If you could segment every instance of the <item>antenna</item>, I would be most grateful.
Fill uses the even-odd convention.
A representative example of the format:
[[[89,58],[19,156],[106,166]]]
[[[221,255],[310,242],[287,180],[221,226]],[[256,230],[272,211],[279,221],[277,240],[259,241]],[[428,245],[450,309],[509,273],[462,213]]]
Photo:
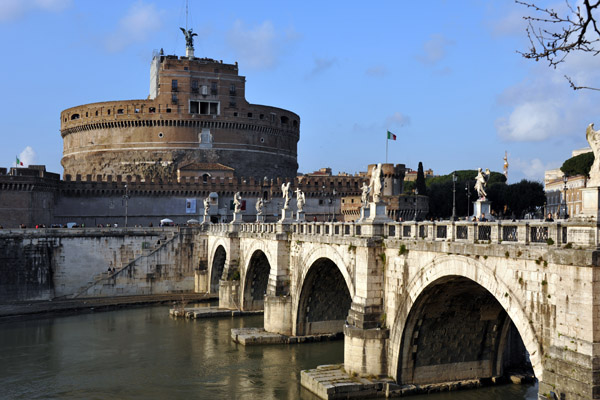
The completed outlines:
[[[185,27],[186,25],[186,30],[188,30],[188,8],[189,2],[190,1],[186,0],[186,23]]]

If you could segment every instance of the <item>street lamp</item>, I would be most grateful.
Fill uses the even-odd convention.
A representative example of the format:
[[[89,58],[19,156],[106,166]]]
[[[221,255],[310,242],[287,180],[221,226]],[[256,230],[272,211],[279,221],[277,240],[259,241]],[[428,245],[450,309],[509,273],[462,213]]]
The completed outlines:
[[[467,220],[470,214],[470,197],[471,195],[469,181],[467,181],[466,184],[465,188],[467,197]]]
[[[456,197],[456,187],[457,177],[455,172],[452,173],[453,191],[453,200],[452,217],[452,221],[456,221],[456,207],[455,203]]]
[[[124,185],[125,193],[122,197],[125,201],[125,227],[129,226],[128,225],[128,201],[130,197],[128,191],[128,184]]]
[[[563,210],[563,218],[567,219],[567,208],[566,195],[567,189],[568,175],[564,174],[566,175],[563,175],[563,181],[564,185],[563,190],[563,202],[562,206]]]
[[[418,205],[418,189],[415,189],[415,215],[414,220],[417,221]]]

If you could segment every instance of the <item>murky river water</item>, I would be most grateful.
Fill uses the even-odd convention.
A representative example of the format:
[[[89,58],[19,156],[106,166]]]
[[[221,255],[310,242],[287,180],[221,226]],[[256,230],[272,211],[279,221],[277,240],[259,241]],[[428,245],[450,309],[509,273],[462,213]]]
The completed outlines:
[[[283,399],[302,399],[313,400],[318,399],[300,386],[299,370],[343,361],[343,341],[293,345],[245,347],[231,342],[230,328],[262,326],[262,316],[210,319],[193,321],[170,319],[167,307],[152,307],[14,322],[0,323],[0,398],[13,399]],[[498,387],[434,395],[412,397],[413,399],[444,400],[474,399],[531,400],[536,399],[536,388],[531,386],[506,385]]]

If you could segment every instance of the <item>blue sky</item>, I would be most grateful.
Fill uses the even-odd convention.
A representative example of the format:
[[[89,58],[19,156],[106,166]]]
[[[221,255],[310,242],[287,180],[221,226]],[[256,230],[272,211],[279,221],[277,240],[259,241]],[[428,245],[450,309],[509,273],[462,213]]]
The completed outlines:
[[[559,167],[574,149],[585,147],[585,127],[592,122],[599,126],[598,92],[572,91],[562,75],[569,74],[583,84],[600,86],[600,71],[596,59],[573,54],[558,70],[522,58],[516,51],[528,48],[522,16],[527,10],[511,1],[380,1],[372,2],[310,1],[297,2],[245,1],[209,2],[190,0],[188,25],[200,34],[195,39],[195,56],[218,59],[230,64],[238,60],[241,74],[247,77],[247,101],[280,107],[299,113],[301,120],[301,138],[298,145],[299,171],[310,172],[322,167],[350,173],[366,170],[366,164],[385,161],[386,129],[396,134],[399,140],[389,142],[388,161],[416,169],[419,161],[439,175],[458,169],[488,168],[501,172],[504,152],[509,151],[509,181],[514,182],[524,178],[541,180],[545,169]],[[11,167],[18,154],[26,163],[45,164],[50,171],[61,173],[62,143],[59,118],[61,110],[81,104],[103,101],[147,98],[149,91],[149,66],[153,49],[163,48],[167,54],[185,55],[185,41],[178,27],[185,26],[185,0],[145,1],[4,0],[0,1],[0,32],[4,54],[0,68],[3,78],[4,95],[0,99],[4,144],[0,149],[0,166]]]

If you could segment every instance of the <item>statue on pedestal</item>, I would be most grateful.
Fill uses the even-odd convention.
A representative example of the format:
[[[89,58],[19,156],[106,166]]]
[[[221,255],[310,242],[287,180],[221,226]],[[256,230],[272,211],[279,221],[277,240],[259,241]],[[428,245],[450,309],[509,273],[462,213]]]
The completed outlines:
[[[362,193],[361,194],[361,199],[362,207],[366,207],[368,203],[369,195],[370,191],[370,187],[365,183],[367,182],[363,182],[363,184],[361,188]]]
[[[476,182],[474,187],[478,194],[479,200],[485,200],[487,195],[485,191],[485,187],[487,184],[487,182],[491,173],[490,170],[486,168],[485,172],[482,171],[482,168],[478,168],[478,174],[476,178]]]
[[[381,200],[381,192],[382,184],[381,180],[382,164],[378,163],[373,169],[371,173],[371,178],[370,182],[369,187],[371,191],[374,203],[379,203]]]
[[[234,213],[240,213],[241,211],[241,196],[240,192],[236,192],[233,199],[234,209]]]
[[[256,210],[257,215],[261,215],[263,214],[264,202],[262,198],[258,198],[256,202],[255,208]]]
[[[291,199],[292,195],[290,187],[291,182],[287,182],[287,183],[282,184],[281,189],[284,202],[283,209],[288,209],[289,205],[290,197]]]
[[[298,212],[302,212],[305,204],[305,195],[298,187],[296,190],[297,206],[297,210]]]
[[[210,198],[208,197],[203,200],[204,210],[204,214],[205,216],[209,214],[210,204]]]
[[[589,172],[589,179],[587,182],[587,187],[596,187],[600,186],[600,131],[595,131],[593,122],[587,126],[586,132],[586,138],[593,152],[595,158]]]

